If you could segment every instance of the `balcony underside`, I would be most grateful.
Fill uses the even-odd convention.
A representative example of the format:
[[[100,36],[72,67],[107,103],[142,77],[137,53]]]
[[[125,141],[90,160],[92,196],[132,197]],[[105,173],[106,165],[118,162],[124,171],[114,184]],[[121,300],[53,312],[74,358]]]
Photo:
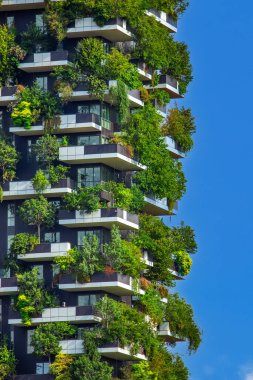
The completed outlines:
[[[68,65],[68,61],[67,60],[63,60],[61,61],[42,62],[32,63],[23,63],[19,64],[19,69],[28,73],[45,72],[51,71],[54,67],[60,66],[64,66]]]
[[[62,290],[72,292],[76,292],[85,291],[89,292],[92,291],[101,290],[110,294],[121,296],[133,295],[135,292],[132,286],[118,281],[112,281],[110,282],[105,282],[83,283],[85,284],[77,283],[63,284],[59,284],[59,289]],[[140,294],[144,294],[144,290],[140,290],[139,292]]]
[[[103,227],[107,229],[111,229],[115,224],[120,230],[135,230],[139,229],[139,228],[138,224],[131,222],[119,217],[109,217],[107,218],[93,218],[87,219],[89,218],[81,219],[83,218],[69,219],[60,219],[59,221],[59,225],[63,225],[63,226],[71,228],[88,227],[94,227],[98,226]]]
[[[137,162],[119,153],[107,153],[103,154],[87,154],[71,156],[72,155],[63,155],[65,154],[60,155],[59,160],[68,164],[77,164],[75,165],[84,164],[96,164],[100,163],[111,167],[117,170],[124,171],[137,171],[145,169],[145,167]]]
[[[89,122],[85,123],[75,123],[63,124],[58,127],[55,131],[57,134],[85,132],[99,132],[103,129],[102,128],[101,126],[95,123]],[[8,130],[12,133],[19,136],[30,136],[37,135],[39,136],[44,134],[44,126],[42,125],[37,125],[39,126],[34,126],[33,125],[31,129],[26,129],[19,127],[12,127]]]
[[[133,37],[131,32],[118,25],[106,25],[102,27],[101,28],[97,26],[93,27],[78,27],[68,28],[67,33],[67,37],[69,38],[86,37],[102,37],[112,42],[120,42],[131,41]]]
[[[37,9],[44,8],[45,3],[41,0],[3,0],[3,1],[1,5],[1,11],[11,11],[22,10]]]

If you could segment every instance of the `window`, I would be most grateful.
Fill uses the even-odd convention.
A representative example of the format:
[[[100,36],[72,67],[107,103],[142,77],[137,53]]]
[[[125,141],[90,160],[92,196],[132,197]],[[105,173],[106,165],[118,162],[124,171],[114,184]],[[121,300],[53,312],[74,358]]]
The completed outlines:
[[[42,76],[44,77],[38,77],[35,79],[35,83],[37,83],[40,88],[46,91],[47,91],[48,87],[48,77],[46,76]]]
[[[82,168],[78,169],[78,187],[82,187],[86,186],[91,187],[96,185],[100,183],[101,181],[101,170],[100,166],[96,166],[98,167],[92,167]]]
[[[88,295],[79,295],[78,298],[78,306],[94,306],[99,300],[102,296],[99,294],[93,294]]]
[[[60,232],[46,232],[48,233],[44,233],[44,237],[43,241],[49,243],[59,243],[60,241]]]
[[[96,145],[101,144],[101,136],[99,135],[85,135],[83,136],[78,136],[77,145],[81,146],[82,145]]]
[[[90,234],[93,234],[97,236],[100,243],[101,245],[102,241],[102,230],[98,230],[94,229],[95,230],[88,230],[78,231],[78,245],[80,248],[83,244],[83,241],[86,236]]]
[[[14,16],[7,16],[6,21],[6,23],[9,28],[14,27]]]
[[[32,140],[28,139],[27,142],[27,162],[30,162],[32,159]]]
[[[7,213],[7,226],[10,227],[15,226],[15,205],[14,203],[10,203],[8,204]]]
[[[0,129],[3,129],[3,111],[0,111]]]
[[[14,344],[14,326],[12,325],[10,325],[10,341],[13,346]]]
[[[43,274],[44,270],[43,269],[43,265],[34,265],[33,267],[38,269],[38,278],[41,280],[43,280]]]
[[[46,25],[45,21],[44,16],[43,14],[37,14],[36,16],[35,23],[38,28],[43,32],[46,32]]]
[[[27,354],[32,354],[34,350],[34,349],[31,344],[32,337],[34,333],[34,330],[27,330]]]
[[[13,239],[15,235],[8,235],[7,238],[7,250],[9,250]]]
[[[100,104],[92,103],[94,104],[78,105],[77,110],[78,113],[81,114],[95,114],[99,116],[101,115],[101,108]]]
[[[49,374],[49,363],[47,362],[44,362],[40,363],[36,363],[36,374]]]

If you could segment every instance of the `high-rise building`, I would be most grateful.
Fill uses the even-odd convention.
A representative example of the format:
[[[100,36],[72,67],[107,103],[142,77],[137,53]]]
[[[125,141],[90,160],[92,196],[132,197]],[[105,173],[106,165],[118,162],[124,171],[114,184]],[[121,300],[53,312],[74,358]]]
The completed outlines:
[[[190,254],[196,251],[194,232],[189,226],[170,227],[165,224],[177,211],[177,205],[185,190],[185,180],[181,161],[192,146],[192,134],[196,130],[190,109],[183,108],[174,101],[182,98],[191,79],[191,68],[187,46],[173,39],[177,29],[177,19],[187,6],[185,0],[134,0],[63,0],[2,0],[0,8],[0,168],[1,193],[0,216],[1,235],[0,246],[0,328],[1,334],[0,371],[6,379],[15,372],[18,380],[75,379],[188,379],[188,373],[182,361],[169,347],[178,342],[188,341],[189,350],[196,350],[201,336],[192,316],[192,309],[172,288],[173,284],[187,275],[191,266]]]

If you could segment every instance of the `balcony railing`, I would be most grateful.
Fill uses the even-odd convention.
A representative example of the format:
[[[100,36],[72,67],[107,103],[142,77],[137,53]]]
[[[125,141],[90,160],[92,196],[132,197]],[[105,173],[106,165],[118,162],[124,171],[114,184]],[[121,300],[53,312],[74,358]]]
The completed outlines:
[[[139,219],[137,215],[133,214],[121,209],[117,208],[102,208],[90,214],[85,214],[78,211],[71,211],[59,210],[59,224],[69,227],[82,227],[97,226],[103,226],[106,228],[111,228],[113,224],[117,224],[120,229],[139,229]]]
[[[128,276],[117,273],[108,274],[106,273],[97,273],[92,276],[91,277],[90,281],[86,283],[79,283],[74,275],[65,275],[60,278],[59,289],[72,292],[101,290],[106,292],[120,296],[127,295],[132,295],[135,293],[136,289],[134,289],[132,278]],[[145,294],[142,289],[137,290],[141,294]]]
[[[31,181],[13,181],[3,184],[3,200],[20,199],[25,199],[30,197],[36,194]],[[75,187],[74,182],[69,178],[60,180],[57,184],[50,185],[44,190],[43,194],[48,197],[61,196],[72,191]]]
[[[181,151],[181,147],[180,146],[174,139],[169,136],[166,136],[165,138],[165,142],[167,146],[167,148],[172,154],[174,158],[184,158],[185,156],[185,154]]]
[[[0,296],[4,295],[8,295],[15,294],[18,292],[18,286],[17,279],[16,277],[13,277],[9,278],[0,278]]]
[[[132,38],[132,34],[130,29],[127,25],[126,20],[119,18],[112,19],[108,21],[106,21],[104,25],[99,27],[92,17],[86,17],[88,18],[77,19],[71,24],[67,30],[67,37],[72,38],[72,37],[95,36],[100,36],[105,38],[112,42],[123,41],[130,41]]]
[[[91,306],[72,306],[70,307],[46,308],[42,313],[38,314],[32,318],[32,325],[37,325],[43,323],[61,322],[63,321],[70,322],[76,324],[83,324],[96,323],[102,321],[98,314],[95,307]],[[21,318],[19,312],[10,309],[8,319],[9,317],[8,323],[14,325],[24,325]]]
[[[0,105],[7,105],[14,100],[15,100],[15,95],[17,91],[18,87],[17,86],[13,86],[7,87],[9,86],[5,86],[1,88],[0,89]]]
[[[67,65],[68,63],[68,55],[69,55],[68,51],[52,51],[54,52],[35,53],[31,55],[26,56],[24,60],[19,64],[19,68],[27,72],[34,72],[38,71],[40,72],[45,71],[49,71],[56,66],[60,66]]]
[[[78,114],[60,115],[60,124],[57,128],[57,134],[65,133],[88,132],[101,132],[103,136],[110,137],[112,136],[113,132],[119,131],[121,129],[119,125],[101,117],[98,115],[90,113],[91,114]],[[25,129],[22,127],[17,127],[12,125],[9,130],[10,132],[20,136],[37,135],[42,135],[44,132],[44,125],[43,120],[35,125],[32,126],[31,129]]]
[[[125,361],[148,360],[142,349],[138,354],[131,354],[131,349],[129,346],[121,347],[119,343],[115,342],[116,343],[111,343],[105,344],[98,348],[99,353],[103,356],[111,359]],[[64,354],[80,354],[84,353],[83,340],[79,339],[73,339],[71,340],[66,340],[60,341],[61,351]]]
[[[135,157],[132,157],[131,153],[128,148],[119,144],[98,144],[96,145],[88,145],[76,146],[60,147],[59,152],[59,160],[71,164],[98,163],[102,163],[111,167],[118,170],[127,171],[133,171],[144,170],[146,167],[138,162]]]
[[[154,9],[151,9],[145,13],[150,16],[154,16],[156,19],[156,20],[169,29],[170,32],[177,32],[177,20],[175,19],[171,16],[162,11],[161,11]]]
[[[18,259],[25,261],[31,262],[36,261],[34,262],[41,261],[52,261],[55,257],[68,255],[67,254],[67,253],[71,248],[71,244],[67,242],[62,242],[64,243],[42,243],[36,246],[33,251],[28,253],[24,255],[18,255]]]

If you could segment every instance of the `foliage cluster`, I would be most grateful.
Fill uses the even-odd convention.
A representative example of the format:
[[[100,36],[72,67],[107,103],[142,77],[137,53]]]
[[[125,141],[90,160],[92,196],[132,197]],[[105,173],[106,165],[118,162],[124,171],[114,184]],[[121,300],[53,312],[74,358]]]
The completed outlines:
[[[193,229],[191,227],[182,225],[179,227],[175,227],[171,228],[165,225],[163,221],[152,216],[144,215],[140,215],[140,229],[133,237],[133,242],[139,247],[152,253],[154,260],[154,267],[146,273],[146,277],[154,281],[158,281],[163,284],[171,287],[173,278],[169,270],[169,269],[178,269],[179,275],[188,275],[191,265],[191,259],[188,255],[196,252],[197,246]]]
[[[6,339],[3,339],[0,344],[0,380],[4,380],[8,378],[12,379],[15,374],[17,361],[16,360],[14,353],[11,349],[9,349]]]
[[[179,337],[188,341],[188,347],[190,352],[197,350],[201,342],[201,333],[197,325],[194,320],[193,312],[191,304],[186,303],[185,299],[181,298],[176,292],[175,294],[171,294],[168,298],[168,302],[165,315],[170,324],[171,332]]]
[[[193,115],[192,117],[191,109],[185,109],[184,107],[180,108],[176,107],[176,108],[171,109],[163,125],[162,129],[162,133],[166,136],[172,137],[179,146],[182,152],[187,152],[192,149],[193,143],[192,134],[194,134],[196,130],[195,121]]]
[[[14,82],[17,71],[18,63],[25,57],[25,53],[21,47],[15,42],[16,36],[14,29],[10,28],[6,25],[0,25],[0,52],[1,50],[0,59],[0,65],[1,69],[0,74],[0,86],[8,85],[10,81]]]
[[[18,209],[18,213],[22,220],[28,225],[35,225],[37,228],[37,235],[40,242],[41,225],[45,225],[51,228],[55,223],[56,211],[55,206],[51,203],[44,197],[40,194],[37,198],[25,200],[22,204]]]
[[[61,340],[66,339],[73,336],[76,332],[76,328],[67,322],[56,322],[54,323],[48,323],[39,325],[35,330],[32,336],[31,345],[33,346],[35,355],[42,357],[47,356],[49,360],[49,364],[51,361],[51,357],[59,354],[61,350],[60,343]]]
[[[44,308],[49,307],[54,307],[58,305],[57,299],[44,288],[43,283],[38,277],[38,270],[35,266],[34,268],[21,274],[17,274],[18,283],[19,289],[19,294],[15,306],[21,315],[22,321],[25,326],[30,326],[32,317],[34,314],[42,312]]]
[[[38,120],[43,119],[45,126],[46,130],[51,130],[55,128],[59,125],[59,117],[61,109],[61,105],[59,97],[51,92],[43,89],[35,82],[31,87],[26,87],[22,89],[16,93],[17,103],[14,104],[13,111],[11,117],[15,126],[23,127],[27,129],[31,129],[33,123],[36,123]]]
[[[0,184],[10,181],[15,177],[16,173],[16,166],[18,162],[19,158],[19,155],[14,146],[9,143],[6,139],[2,138],[0,138]]]

